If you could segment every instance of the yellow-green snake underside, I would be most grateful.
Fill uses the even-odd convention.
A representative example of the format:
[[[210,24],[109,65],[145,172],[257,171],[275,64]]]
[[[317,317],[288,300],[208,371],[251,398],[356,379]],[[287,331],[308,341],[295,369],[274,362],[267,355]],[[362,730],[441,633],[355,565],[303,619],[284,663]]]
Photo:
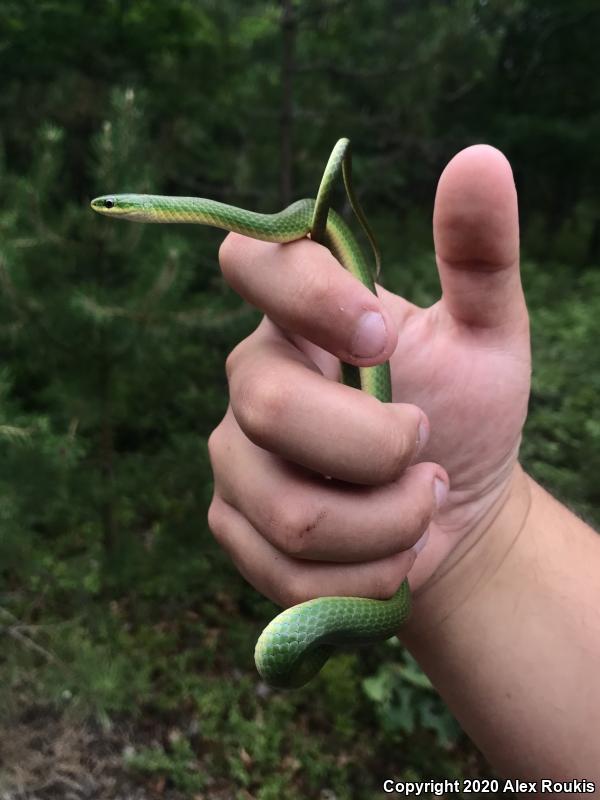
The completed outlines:
[[[161,223],[197,223],[237,232],[256,239],[280,243],[291,242],[308,236],[327,247],[348,271],[376,294],[375,281],[379,268],[379,254],[375,241],[352,187],[349,139],[340,139],[335,145],[324,172],[316,199],[303,199],[274,214],[260,214],[204,198],[133,194],[104,195],[93,200],[90,206],[100,214],[130,221]],[[336,647],[364,644],[389,638],[397,632],[410,613],[411,599],[408,583],[405,579],[397,592],[387,601],[356,597],[319,597],[286,609],[270,622],[259,637],[255,650],[255,662],[261,677],[272,686],[282,688],[301,687],[315,676]],[[370,268],[355,238],[342,218],[329,207],[331,188],[341,171],[349,201],[372,246],[377,269]],[[344,383],[360,388],[383,402],[392,401],[389,363],[360,369],[342,364]]]

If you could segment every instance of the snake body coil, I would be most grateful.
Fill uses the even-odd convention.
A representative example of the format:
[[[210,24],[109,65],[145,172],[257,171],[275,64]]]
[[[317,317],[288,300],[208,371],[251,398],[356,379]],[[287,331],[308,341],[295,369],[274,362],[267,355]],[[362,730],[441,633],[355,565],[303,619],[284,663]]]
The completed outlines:
[[[290,242],[310,235],[312,239],[325,245],[348,271],[376,294],[375,278],[379,268],[379,253],[369,226],[353,191],[348,139],[340,139],[334,147],[323,175],[316,200],[299,200],[277,214],[260,214],[203,198],[132,194],[105,195],[92,200],[91,207],[100,214],[139,222],[203,224],[266,241],[281,243]],[[386,601],[349,597],[320,597],[286,609],[268,624],[256,643],[255,660],[258,671],[266,682],[280,688],[296,688],[308,682],[317,674],[335,647],[364,644],[388,638],[397,632],[410,613],[411,599],[407,579],[393,596]],[[375,255],[376,271],[371,270],[354,236],[342,218],[329,207],[330,189],[341,171],[351,205],[371,244]],[[343,364],[343,381],[360,388],[383,402],[392,402],[389,363],[359,369]]]

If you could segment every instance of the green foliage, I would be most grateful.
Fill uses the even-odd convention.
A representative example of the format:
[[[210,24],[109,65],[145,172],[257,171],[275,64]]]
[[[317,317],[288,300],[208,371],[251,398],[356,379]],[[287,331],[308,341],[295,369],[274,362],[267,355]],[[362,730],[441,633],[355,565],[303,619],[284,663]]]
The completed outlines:
[[[444,749],[457,742],[460,735],[460,728],[448,711],[430,683],[410,654],[403,653],[401,661],[384,663],[373,677],[366,678],[363,682],[363,688],[369,698],[375,703],[379,720],[387,734],[399,736],[400,740],[420,728],[433,731],[435,742]]]
[[[531,320],[534,366],[529,417],[526,425],[522,451],[523,462],[540,481],[594,525],[600,526],[600,497],[596,477],[600,469],[600,430],[594,410],[600,390],[600,356],[595,340],[600,312],[600,273],[591,270],[574,279],[564,268],[553,267],[537,281],[531,265],[527,265],[524,278],[532,282],[531,292],[533,303]]]
[[[174,787],[187,793],[191,793],[204,789],[207,780],[199,772],[199,766],[188,740],[179,735],[171,736],[170,748],[167,753],[163,747],[141,749],[138,753],[134,751],[127,754],[125,762],[129,768],[145,774],[156,775],[167,777]]]
[[[162,777],[185,796],[211,789],[256,798],[373,797],[381,776],[477,775],[479,760],[412,661],[383,647],[331,661],[314,687],[294,695],[269,694],[254,676],[251,655],[256,633],[274,609],[245,584],[213,542],[205,523],[212,482],[205,441],[226,408],[225,356],[260,318],[225,286],[217,266],[218,233],[186,227],[121,225],[92,215],[88,203],[95,194],[124,190],[204,195],[264,211],[279,208],[286,141],[294,155],[289,176],[294,197],[313,194],[333,139],[347,134],[355,141],[357,186],[383,250],[385,284],[419,304],[433,303],[440,293],[430,243],[431,201],[438,172],[459,147],[485,140],[504,149],[515,169],[526,248],[524,283],[532,315],[534,362],[533,391],[521,455],[528,470],[597,525],[600,428],[595,420],[600,374],[595,338],[600,310],[600,205],[597,180],[599,118],[589,99],[599,93],[598,9],[592,0],[536,4],[525,0],[343,4],[335,0],[292,2],[294,40],[289,117],[282,102],[282,23],[279,5],[266,1],[64,2],[5,3],[0,20],[1,115],[0,180],[0,624],[5,635],[0,665],[2,706],[13,715],[34,701],[94,717],[108,727],[120,718],[157,729],[156,740],[137,746],[128,762],[132,773]]]

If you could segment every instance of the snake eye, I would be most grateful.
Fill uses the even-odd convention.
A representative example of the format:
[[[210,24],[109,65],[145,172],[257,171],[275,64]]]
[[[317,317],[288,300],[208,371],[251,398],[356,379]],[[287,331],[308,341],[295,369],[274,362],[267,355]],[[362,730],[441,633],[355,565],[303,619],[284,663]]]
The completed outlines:
[[[113,198],[108,198],[104,201],[104,205],[106,209],[111,209],[115,206],[116,202]]]

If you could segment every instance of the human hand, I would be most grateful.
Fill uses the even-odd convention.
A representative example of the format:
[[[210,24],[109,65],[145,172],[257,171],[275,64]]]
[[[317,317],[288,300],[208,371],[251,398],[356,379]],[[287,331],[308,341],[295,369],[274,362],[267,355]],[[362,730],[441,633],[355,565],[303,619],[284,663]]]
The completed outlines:
[[[209,512],[209,526],[247,579],[262,593],[284,606],[324,594],[389,597],[409,571],[412,588],[423,586],[465,538],[477,531],[507,498],[527,406],[530,369],[528,320],[518,272],[518,224],[516,195],[509,165],[499,151],[481,145],[458,153],[440,178],[434,215],[434,237],[444,297],[426,310],[380,288],[377,299],[342,268],[324,248],[307,240],[280,246],[228,235],[221,250],[222,269],[230,285],[267,314],[256,331],[234,350],[227,363],[231,403],[224,419],[209,441],[216,488]],[[390,359],[395,403],[387,404],[335,382],[339,369],[338,358],[364,367]],[[371,315],[371,342],[354,338],[359,317],[374,311],[383,314],[382,339],[377,345],[377,319]]]

